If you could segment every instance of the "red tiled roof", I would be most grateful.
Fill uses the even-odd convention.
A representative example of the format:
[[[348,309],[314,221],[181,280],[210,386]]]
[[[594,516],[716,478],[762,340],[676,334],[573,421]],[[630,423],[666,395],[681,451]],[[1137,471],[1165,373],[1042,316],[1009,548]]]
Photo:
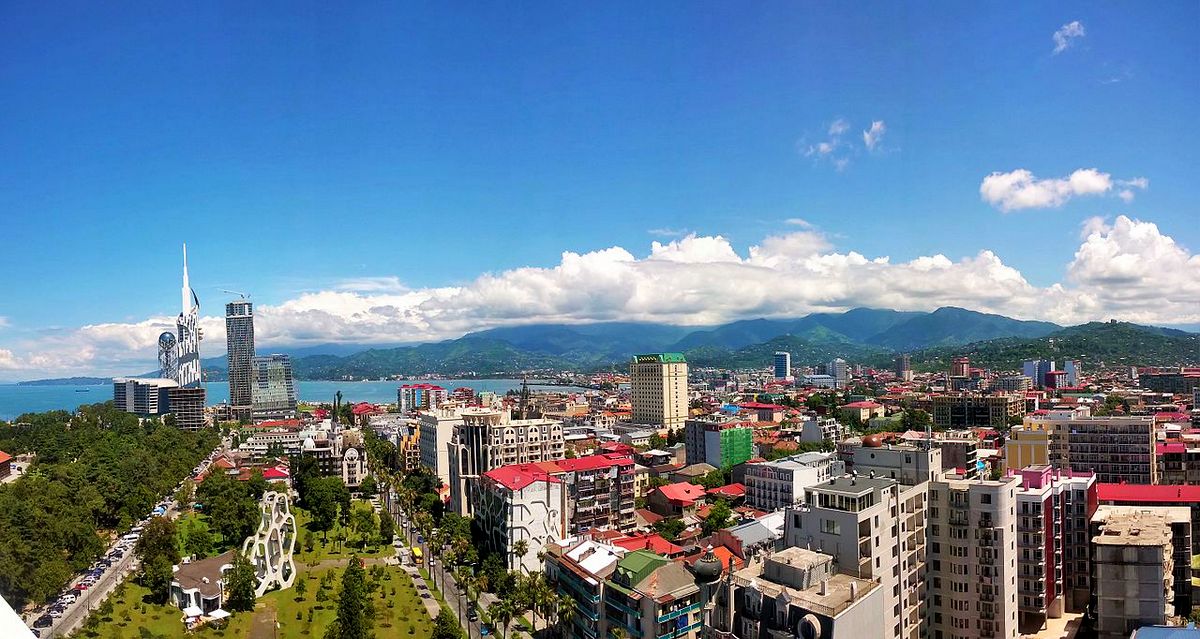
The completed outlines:
[[[682,553],[685,549],[667,540],[657,533],[630,536],[623,539],[616,539],[611,542],[615,545],[630,550],[649,550],[658,554],[669,556]]]
[[[485,472],[483,476],[491,479],[513,491],[520,490],[538,481],[545,481],[558,483],[560,480],[553,476],[543,468],[536,464],[518,464],[498,468]]]
[[[635,512],[645,521],[651,525],[664,518],[664,517],[647,509],[637,509]]]
[[[280,467],[271,467],[273,468],[268,468],[263,471],[263,477],[267,480],[287,480],[290,476],[289,472],[285,469]]]
[[[228,470],[234,468],[235,464],[231,461],[225,457],[221,457],[212,463],[212,466],[214,466]]]
[[[280,427],[291,428],[297,428],[301,425],[299,419],[283,419],[279,420],[267,420],[249,426],[253,428],[276,428]]]
[[[0,451],[0,463],[6,462],[12,459],[11,455],[3,451]]]
[[[706,494],[732,497],[742,497],[745,495],[746,489],[744,485],[740,483],[734,483],[714,488],[708,490]]]
[[[1121,503],[1161,503],[1184,502],[1200,502],[1200,486],[1192,485],[1150,485],[1098,483],[1097,488],[1098,497],[1101,502],[1111,501]]]
[[[662,486],[657,489],[670,501],[676,501],[690,504],[701,498],[705,495],[705,488],[688,482],[678,482],[673,484],[669,484]]]
[[[353,406],[351,410],[353,415],[376,414],[384,411],[376,405],[365,402],[361,402]]]
[[[629,456],[617,453],[602,453],[594,455],[572,459],[565,459],[557,460],[553,463],[562,470],[568,472],[572,472],[624,466],[631,466],[635,463]]]
[[[399,387],[402,389],[437,390],[446,391],[443,387],[437,385],[425,383],[418,383],[416,384],[405,384]]]
[[[861,401],[857,402],[853,402],[844,405],[840,408],[863,409],[868,409],[881,408],[882,405],[874,402],[866,401]]]

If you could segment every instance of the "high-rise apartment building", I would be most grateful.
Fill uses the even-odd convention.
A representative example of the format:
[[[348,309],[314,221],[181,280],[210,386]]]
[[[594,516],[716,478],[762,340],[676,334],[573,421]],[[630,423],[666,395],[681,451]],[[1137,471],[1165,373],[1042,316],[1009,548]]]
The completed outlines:
[[[833,557],[840,572],[865,580],[878,580],[884,597],[883,616],[880,625],[870,636],[891,639],[915,639],[926,636],[925,601],[928,593],[924,577],[926,546],[926,504],[928,481],[916,486],[905,486],[893,479],[860,474],[836,477],[804,489],[804,506],[789,507],[785,515],[784,547],[796,547],[827,554]]]
[[[836,358],[825,364],[826,374],[834,379],[834,388],[840,389],[847,387],[850,377],[850,371],[849,366],[845,360],[841,358]]]
[[[1014,639],[1018,637],[1016,528],[1015,523],[1015,492],[1020,480],[1014,476],[1002,481],[958,479],[952,475],[930,483],[928,507],[928,538],[929,546],[927,582],[930,590],[930,636],[936,639],[969,639],[991,637]]]
[[[1044,387],[1046,374],[1056,369],[1054,360],[1028,360],[1023,363],[1022,372],[1024,376],[1029,378],[1034,387]]]
[[[790,352],[779,351],[774,353],[773,367],[774,377],[777,380],[788,380],[792,379],[791,368],[791,356]]]
[[[425,383],[417,383],[413,384],[404,384],[397,389],[397,401],[399,412],[406,414],[418,410],[435,410],[447,401],[449,393],[445,388],[437,385]]]
[[[1076,360],[1066,360],[1064,363],[1063,370],[1066,374],[1066,385],[1073,387],[1080,385],[1080,378],[1082,374],[1082,367],[1080,362]]]
[[[198,430],[206,426],[205,410],[206,392],[204,387],[173,387],[167,389],[171,417],[176,427],[185,430]]]
[[[1034,461],[1031,463],[1048,463],[1058,468],[1075,472],[1095,472],[1099,483],[1157,484],[1157,464],[1155,459],[1154,416],[1104,417],[1091,417],[1087,409],[1072,410],[1053,410],[1044,415],[1032,416],[1025,419],[1020,431],[1030,431],[1031,441],[1038,439],[1032,431],[1042,430],[1047,433],[1048,447],[1046,462]],[[1018,435],[1019,441],[1025,441],[1025,433]]]
[[[1143,508],[1139,507],[1101,506],[1092,519],[1092,595],[1091,608],[1094,621],[1095,636],[1099,639],[1124,639],[1141,626],[1164,625],[1170,616],[1190,614],[1190,562],[1190,516],[1186,507]],[[1188,594],[1181,600],[1181,591]]]
[[[911,381],[913,378],[913,373],[911,367],[911,358],[907,352],[896,357],[894,361],[894,372],[897,379],[901,381]]]
[[[425,412],[420,415],[418,442],[421,465],[437,476],[443,485],[450,486],[450,443],[454,435],[455,428],[462,423],[461,409],[443,407],[438,409]]]
[[[970,360],[966,357],[957,357],[952,359],[950,374],[953,377],[970,377]]]
[[[490,470],[506,466],[563,459],[565,449],[562,422],[546,419],[511,419],[509,411],[480,407],[469,407],[459,411],[460,422],[455,425],[448,445],[449,481],[452,510],[460,514],[470,514],[475,502],[472,493],[476,490],[480,475]]]
[[[991,388],[998,391],[1005,392],[1023,392],[1029,390],[1033,387],[1033,383],[1031,379],[1023,375],[1011,375],[998,378],[993,381]]]
[[[229,394],[229,406],[233,418],[242,421],[248,420],[252,417],[253,403],[252,379],[254,375],[252,368],[255,352],[253,305],[247,299],[226,303],[227,367]]]
[[[541,570],[538,554],[547,542],[561,540],[567,536],[568,504],[562,482],[535,465],[525,464],[496,468],[483,473],[473,494],[475,522],[483,534],[484,543],[493,552],[507,559],[506,569],[528,572]],[[524,541],[526,545],[524,555],[518,555],[513,546],[519,541]]]
[[[688,415],[688,365],[682,353],[637,354],[630,363],[630,377],[632,421],[638,424],[660,425],[670,430],[682,428]]]
[[[295,418],[297,413],[297,395],[294,381],[290,356],[282,354],[253,357],[251,361],[251,395],[252,417],[257,420],[284,419]]]
[[[1018,572],[1018,619],[1022,633],[1033,634],[1044,628],[1048,619],[1059,618],[1066,612],[1085,612],[1090,595],[1090,522],[1097,508],[1097,487],[1094,473],[1067,473],[1044,464],[1020,469],[1014,474],[1022,481],[1016,493]]]
[[[707,463],[717,468],[728,468],[746,461],[753,456],[753,430],[747,426],[745,422],[719,417],[700,419],[688,419],[685,423],[686,464]]]
[[[113,397],[115,406],[124,412],[136,414],[142,416],[153,416],[165,414],[170,412],[168,390],[179,386],[174,380],[168,379],[146,378],[113,378]]]
[[[1016,394],[1001,394],[983,395],[967,392],[943,395],[937,395],[932,398],[933,423],[936,428],[941,429],[978,427],[1007,428],[1010,423],[1023,415],[1025,406],[1023,397]]]

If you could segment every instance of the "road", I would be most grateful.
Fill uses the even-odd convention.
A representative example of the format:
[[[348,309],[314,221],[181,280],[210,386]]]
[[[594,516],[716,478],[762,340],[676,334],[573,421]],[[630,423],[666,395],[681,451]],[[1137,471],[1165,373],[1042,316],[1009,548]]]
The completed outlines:
[[[392,514],[394,520],[397,524],[397,531],[407,540],[410,547],[420,546],[422,553],[424,565],[432,581],[430,585],[438,589],[457,617],[461,626],[466,630],[468,639],[482,638],[481,621],[469,622],[466,616],[468,608],[462,593],[452,575],[445,572],[443,563],[433,558],[426,543],[417,543],[417,532],[411,525],[403,510],[398,505],[393,494],[389,491],[384,497],[383,508]],[[483,593],[480,600],[485,600],[490,595]]]
[[[40,637],[56,637],[68,635],[81,625],[91,610],[99,607],[125,577],[137,569],[138,565],[132,546],[122,558],[102,573],[91,587],[79,594],[76,602],[67,606],[62,617],[56,619],[50,627],[42,630]],[[179,505],[172,499],[164,515],[173,519],[179,514]],[[44,611],[44,606],[25,617],[26,623],[31,625]],[[69,583],[73,586],[82,579],[82,575],[78,575]],[[208,468],[207,462],[202,462],[202,472]],[[119,541],[118,539],[108,550],[114,549]],[[225,449],[223,443],[215,451]]]

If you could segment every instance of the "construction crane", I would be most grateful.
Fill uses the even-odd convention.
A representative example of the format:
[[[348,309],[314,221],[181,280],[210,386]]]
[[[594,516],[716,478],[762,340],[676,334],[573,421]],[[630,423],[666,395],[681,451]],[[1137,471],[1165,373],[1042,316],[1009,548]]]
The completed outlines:
[[[230,290],[224,290],[223,288],[222,292],[229,294],[238,295],[240,299],[245,300],[250,299],[251,295],[246,293]]]

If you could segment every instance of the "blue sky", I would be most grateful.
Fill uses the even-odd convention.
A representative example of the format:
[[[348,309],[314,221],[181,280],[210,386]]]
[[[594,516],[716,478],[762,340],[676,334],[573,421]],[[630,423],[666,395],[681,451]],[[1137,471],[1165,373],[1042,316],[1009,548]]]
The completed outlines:
[[[5,222],[0,262],[0,343],[29,369],[48,327],[64,335],[84,324],[137,322],[176,312],[180,240],[188,240],[196,291],[214,313],[224,288],[249,291],[268,308],[365,278],[386,278],[397,291],[476,285],[480,274],[559,265],[564,250],[582,254],[619,245],[640,261],[657,242],[720,235],[741,257],[769,236],[800,232],[820,239],[825,253],[887,256],[895,263],[941,254],[954,262],[989,250],[1035,289],[1129,280],[1130,275],[1070,269],[1086,224],[1117,244],[1119,215],[1154,227],[1153,239],[1182,248],[1185,272],[1200,241],[1195,192],[1200,6],[1195,3],[1027,3],[781,3],[759,6],[681,3],[608,3],[602,7],[501,6],[462,8],[440,3],[343,7],[322,3],[217,3],[126,6],[7,4],[0,13],[0,207]],[[1107,176],[1112,188],[1011,211],[980,196],[985,176],[1025,169],[1040,179],[1059,179],[1091,167]],[[1015,314],[1067,321],[1103,313],[1164,322],[1115,303],[1058,313],[1014,303]],[[919,307],[922,299],[820,294],[838,302]],[[756,303],[705,319],[808,310],[804,305],[776,309]],[[1076,20],[1082,32],[1056,54],[1053,33]],[[467,323],[419,333],[418,338],[446,336],[476,327]],[[871,150],[861,136],[876,120],[886,131]],[[1129,227],[1122,250],[1136,254],[1140,227]],[[1005,303],[967,297],[962,303],[1004,312]],[[519,311],[477,323],[481,326],[520,320]],[[302,339],[280,330],[279,341],[318,341],[317,330]],[[807,151],[836,137],[830,154]],[[1120,185],[1144,177],[1149,187]]]

